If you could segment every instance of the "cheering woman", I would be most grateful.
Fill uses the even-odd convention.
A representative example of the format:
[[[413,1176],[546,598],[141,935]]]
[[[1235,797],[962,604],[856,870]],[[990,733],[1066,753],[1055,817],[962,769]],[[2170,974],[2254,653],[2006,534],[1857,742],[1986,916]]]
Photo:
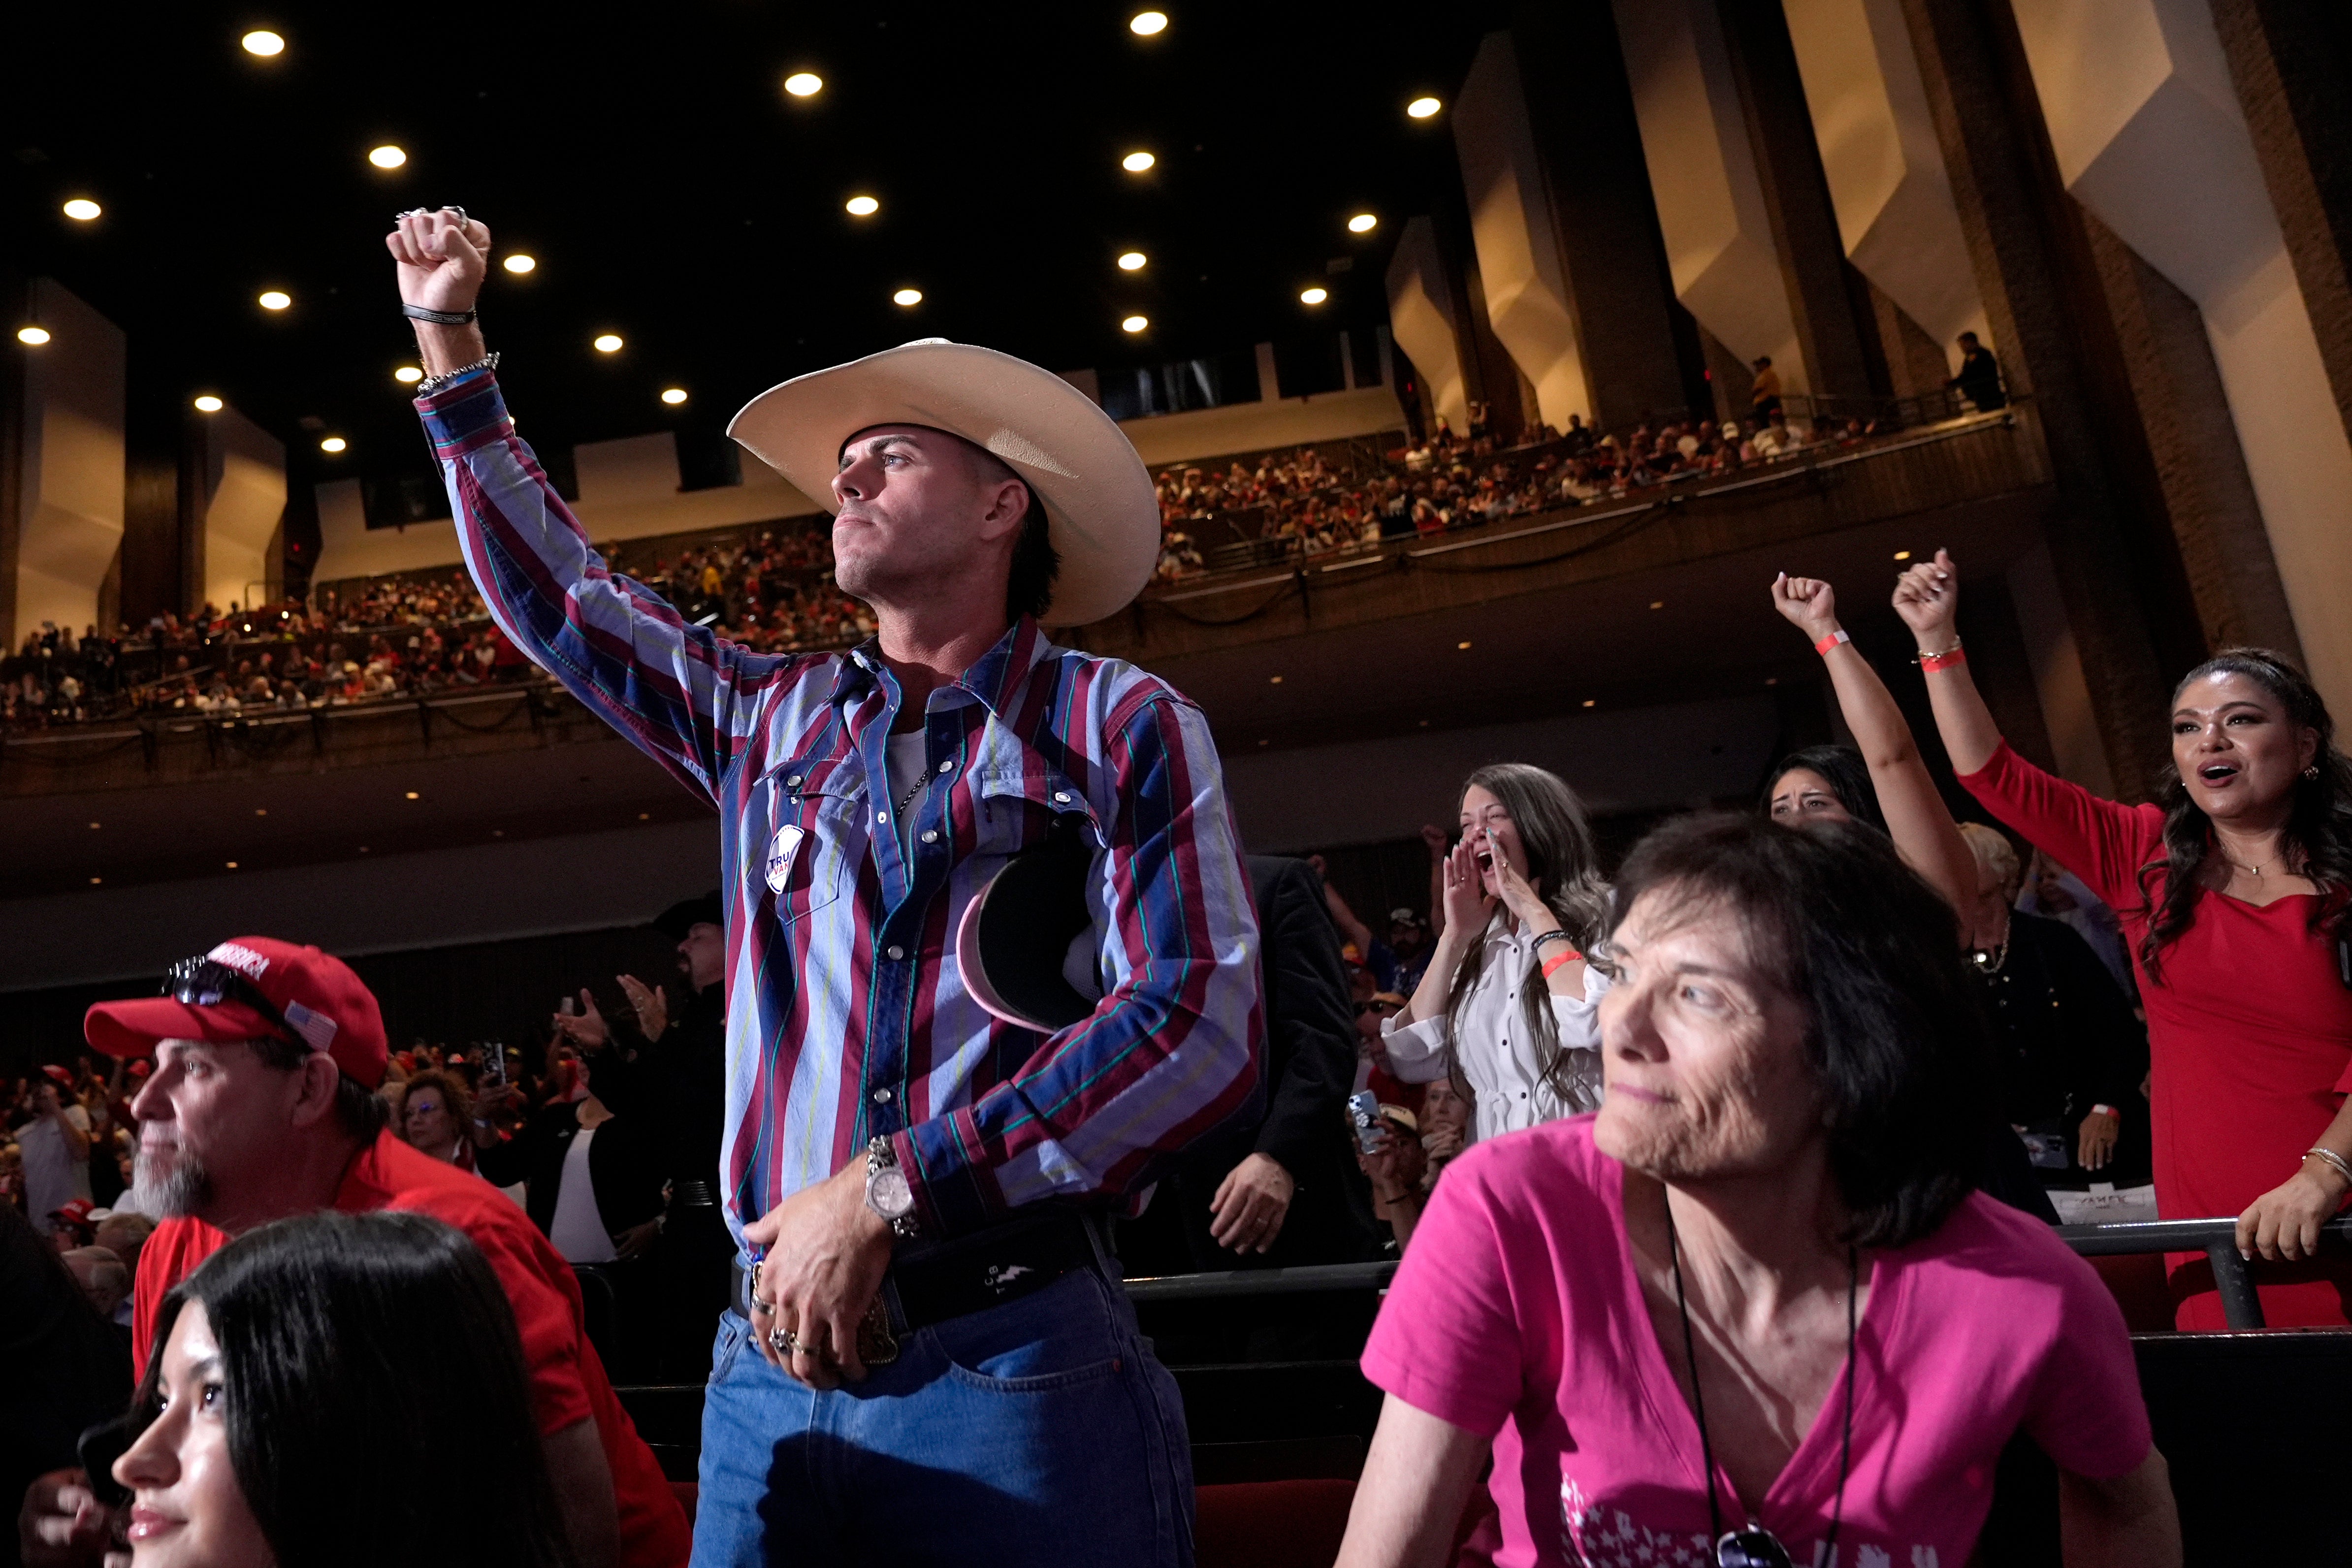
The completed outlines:
[[[2168,1219],[2235,1215],[2240,1250],[2296,1264],[2259,1285],[2270,1325],[2346,1324],[2352,1281],[2340,1259],[2315,1258],[2318,1231],[2352,1194],[2352,995],[2340,970],[2352,885],[2352,767],[2333,744],[2333,720],[2307,676],[2264,650],[2230,649],[2190,672],[2172,695],[2172,758],[2157,803],[2130,807],[2100,799],[2022,760],[2006,744],[1971,679],[1955,625],[1958,574],[1945,551],[1900,577],[1895,606],[1916,635],[1937,724],[1959,779],[1988,809],[2071,871],[2118,912],[2132,946],[2150,1035],[2155,1176],[2159,1212]],[[2179,1327],[2225,1326],[2202,1255],[2170,1260]]]
[[[1408,1083],[1452,1077],[1471,1097],[1471,1139],[1483,1139],[1599,1106],[1600,1089],[1595,1009],[1607,983],[1582,957],[1602,934],[1608,897],[1581,804],[1564,781],[1541,768],[1499,763],[1472,772],[1460,793],[1460,838],[1440,864],[1444,925],[1427,967],[1407,1007],[1383,1023],[1383,1044],[1393,1072]]]

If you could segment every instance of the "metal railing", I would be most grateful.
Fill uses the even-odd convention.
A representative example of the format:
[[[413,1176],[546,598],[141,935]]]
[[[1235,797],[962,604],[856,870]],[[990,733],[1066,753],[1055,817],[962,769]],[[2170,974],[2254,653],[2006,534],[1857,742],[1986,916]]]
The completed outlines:
[[[2266,1327],[2254,1276],[2269,1265],[2242,1258],[2236,1250],[2234,1218],[2210,1218],[2055,1227],[2053,1233],[2082,1257],[2202,1252],[2210,1261],[2229,1328],[2234,1331]],[[1356,1263],[1138,1278],[1125,1282],[1130,1299],[1139,1305],[1286,1294],[1382,1290],[1390,1283],[1399,1266],[1393,1260]],[[2323,1228],[2323,1237],[2352,1244],[2352,1216],[2333,1220]]]

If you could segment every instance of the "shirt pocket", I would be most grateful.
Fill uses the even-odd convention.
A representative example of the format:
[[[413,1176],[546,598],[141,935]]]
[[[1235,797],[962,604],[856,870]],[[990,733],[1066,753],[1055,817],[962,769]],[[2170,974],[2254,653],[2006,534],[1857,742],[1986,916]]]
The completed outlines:
[[[1061,772],[1049,767],[985,772],[974,779],[974,858],[994,857],[998,862],[1044,841],[1055,817],[1074,813],[1081,818],[1089,841],[1098,847],[1107,841],[1093,808],[1078,787]]]
[[[770,902],[778,925],[792,925],[836,901],[853,882],[867,847],[866,789],[855,757],[787,762],[773,771],[767,836],[751,873]]]

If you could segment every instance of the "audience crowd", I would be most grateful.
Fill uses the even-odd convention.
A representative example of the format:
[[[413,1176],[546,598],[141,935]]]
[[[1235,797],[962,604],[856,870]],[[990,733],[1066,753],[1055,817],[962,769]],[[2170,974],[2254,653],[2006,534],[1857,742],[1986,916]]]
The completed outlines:
[[[1789,461],[1826,447],[1851,447],[1897,427],[1894,420],[1790,416],[1777,399],[1769,411],[1744,422],[1688,419],[1641,423],[1623,434],[1598,434],[1574,414],[1565,434],[1542,424],[1516,445],[1486,432],[1484,419],[1475,417],[1471,435],[1458,437],[1442,417],[1429,439],[1376,459],[1356,443],[1337,443],[1215,463],[1170,465],[1154,475],[1164,529],[1159,577],[1165,581],[1211,570],[1216,548],[1259,540],[1294,541],[1298,552],[1312,556],[1599,503]]]
[[[1158,579],[1165,582],[1213,570],[1219,547],[1279,548],[1313,556],[1618,499],[1792,459],[1824,446],[1851,446],[1883,433],[1879,421],[1795,418],[1778,407],[1762,419],[1644,423],[1622,434],[1597,434],[1573,415],[1565,434],[1539,425],[1529,440],[1510,445],[1475,419],[1470,435],[1459,437],[1441,417],[1429,439],[1380,456],[1355,442],[1163,467],[1153,476],[1164,526]],[[453,568],[322,584],[304,598],[157,617],[143,630],[119,623],[110,634],[43,623],[0,662],[0,731],[149,716],[219,720],[433,695],[538,675],[491,623],[466,571]],[[604,549],[611,570],[644,583],[691,621],[758,652],[801,652],[851,647],[873,632],[871,612],[834,584],[828,532],[809,523],[788,523],[712,542],[623,541]]]

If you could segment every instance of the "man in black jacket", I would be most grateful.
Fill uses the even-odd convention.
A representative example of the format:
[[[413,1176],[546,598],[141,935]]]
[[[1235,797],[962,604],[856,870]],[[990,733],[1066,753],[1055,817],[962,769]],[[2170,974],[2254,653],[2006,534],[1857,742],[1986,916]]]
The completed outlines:
[[[677,946],[679,1001],[672,1007],[667,990],[620,976],[636,1026],[618,1040],[584,992],[585,1010],[554,1020],[566,1036],[591,1055],[600,1100],[652,1127],[669,1196],[651,1269],[658,1282],[656,1355],[664,1377],[699,1382],[709,1374],[711,1337],[728,1303],[728,1266],[735,1252],[719,1207],[719,1176],[725,1110],[726,1027],[725,946],[719,894],[715,891],[665,909],[651,924]]]
[[[1121,1231],[1131,1273],[1178,1266],[1167,1231],[1181,1230],[1182,1262],[1195,1271],[1358,1261],[1372,1256],[1376,1245],[1367,1188],[1352,1156],[1344,1111],[1356,1064],[1353,1011],[1339,945],[1315,870],[1302,860],[1253,855],[1246,857],[1262,937],[1261,971],[1267,1030],[1266,1110],[1262,1121],[1234,1124],[1189,1152],[1175,1176],[1165,1181],[1139,1227]]]

